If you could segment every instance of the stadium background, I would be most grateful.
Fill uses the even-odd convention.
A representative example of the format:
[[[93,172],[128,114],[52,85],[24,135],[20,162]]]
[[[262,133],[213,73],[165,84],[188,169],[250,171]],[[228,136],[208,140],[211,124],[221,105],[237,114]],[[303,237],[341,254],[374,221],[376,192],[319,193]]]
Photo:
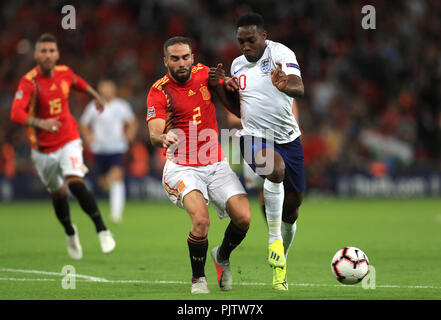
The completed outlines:
[[[298,101],[307,175],[308,194],[380,196],[440,196],[441,190],[441,3],[437,1],[275,1],[234,1],[230,0],[200,1],[181,0],[133,1],[14,1],[0,3],[0,200],[5,201],[15,199],[47,197],[31,163],[29,146],[23,128],[11,122],[9,117],[12,100],[20,77],[35,65],[32,54],[35,40],[42,32],[52,32],[58,37],[62,64],[67,64],[94,87],[101,78],[111,78],[117,82],[119,96],[130,102],[140,122],[137,140],[127,157],[128,190],[130,198],[163,198],[160,181],[163,158],[149,143],[145,115],[145,102],[148,88],[166,72],[162,62],[162,43],[173,35],[187,35],[194,40],[195,61],[211,66],[222,62],[228,71],[231,62],[239,53],[235,37],[235,21],[239,15],[249,10],[257,11],[264,16],[270,39],[284,43],[296,53],[302,72],[306,96]],[[361,9],[367,3],[376,8],[376,30],[364,30],[361,26]],[[76,30],[63,30],[61,8],[68,4],[76,8]],[[78,118],[88,101],[85,95],[72,93],[70,101],[71,112]],[[221,129],[227,127],[224,108],[219,103],[218,118]],[[86,161],[93,177],[93,157],[86,149]]]

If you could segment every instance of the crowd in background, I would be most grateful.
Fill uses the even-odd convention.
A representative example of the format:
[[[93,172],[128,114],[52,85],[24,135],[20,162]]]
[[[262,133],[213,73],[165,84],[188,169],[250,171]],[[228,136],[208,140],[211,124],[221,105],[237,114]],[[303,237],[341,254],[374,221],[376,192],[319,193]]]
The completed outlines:
[[[30,159],[29,145],[23,128],[11,122],[9,116],[12,100],[20,78],[35,65],[33,56],[34,40],[43,32],[53,32],[58,38],[61,58],[59,63],[68,65],[93,86],[102,78],[114,79],[118,86],[118,96],[129,101],[140,121],[137,140],[127,157],[127,173],[139,178],[148,175],[160,176],[162,171],[162,155],[149,144],[147,126],[143,125],[146,114],[145,100],[150,86],[166,72],[163,62],[162,43],[171,36],[184,35],[191,37],[196,61],[212,67],[222,62],[228,72],[232,60],[240,54],[235,36],[235,21],[241,14],[251,10],[263,15],[270,39],[284,44],[295,52],[301,68],[306,95],[298,101],[308,187],[327,189],[331,183],[329,179],[334,175],[352,172],[367,172],[375,177],[407,171],[441,171],[441,2],[416,0],[398,1],[325,1],[315,0],[239,1],[227,0],[205,1],[180,0],[108,1],[22,1],[2,2],[0,9],[0,175],[10,178],[16,175],[35,174]],[[61,8],[68,3],[76,8],[76,30],[63,30]],[[376,10],[376,29],[366,30],[360,25],[363,15],[361,8],[366,4],[373,5]],[[88,101],[85,94],[71,94],[70,105],[73,115],[78,119]],[[218,102],[218,120],[221,128],[227,127],[225,111]],[[86,161],[93,161],[86,149]]]

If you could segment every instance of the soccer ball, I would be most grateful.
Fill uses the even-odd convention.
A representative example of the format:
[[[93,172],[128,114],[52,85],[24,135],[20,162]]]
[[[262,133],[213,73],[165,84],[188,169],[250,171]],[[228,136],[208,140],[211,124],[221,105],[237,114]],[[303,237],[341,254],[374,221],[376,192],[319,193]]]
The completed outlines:
[[[331,263],[331,268],[338,281],[344,284],[354,284],[360,282],[367,274],[369,270],[369,262],[368,258],[365,253],[361,250],[355,247],[346,247],[339,250],[334,256]]]

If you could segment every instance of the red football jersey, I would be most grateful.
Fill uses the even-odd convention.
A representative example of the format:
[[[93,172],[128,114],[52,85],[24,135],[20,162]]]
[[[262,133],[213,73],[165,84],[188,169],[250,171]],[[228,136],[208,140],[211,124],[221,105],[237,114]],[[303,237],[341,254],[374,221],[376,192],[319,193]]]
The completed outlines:
[[[77,75],[68,67],[64,65],[59,65],[55,67],[54,75],[51,77],[44,77],[37,66],[22,77],[13,101],[11,113],[11,120],[23,125],[26,119],[29,115],[42,119],[53,118],[57,118],[62,124],[58,131],[54,133],[29,126],[27,128],[28,137],[32,148],[38,151],[47,153],[55,151],[71,141],[80,137],[77,123],[70,111],[68,103],[68,99],[71,87],[79,91],[85,91],[89,85],[82,78]]]
[[[211,164],[222,160],[225,156],[218,141],[218,126],[216,118],[216,110],[211,98],[211,94],[208,85],[208,76],[209,68],[201,64],[192,67],[192,74],[191,79],[184,84],[178,83],[168,74],[153,84],[149,92],[147,99],[147,113],[146,122],[158,118],[164,119],[166,123],[164,134],[171,130],[177,134],[181,143],[170,147],[167,153],[167,158],[172,158],[175,163],[188,166],[198,166]]]

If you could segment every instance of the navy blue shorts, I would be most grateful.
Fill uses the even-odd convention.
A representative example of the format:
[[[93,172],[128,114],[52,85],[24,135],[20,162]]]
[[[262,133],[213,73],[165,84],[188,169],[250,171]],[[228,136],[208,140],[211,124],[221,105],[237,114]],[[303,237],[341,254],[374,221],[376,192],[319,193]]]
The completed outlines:
[[[122,167],[124,166],[124,154],[122,153],[115,153],[113,154],[95,154],[94,161],[95,159],[95,169],[96,173],[100,176],[105,174],[109,171],[111,167],[117,166]]]
[[[271,148],[281,155],[285,164],[285,170],[284,187],[286,191],[296,191],[298,194],[306,189],[304,166],[304,158],[302,146],[299,138],[298,138],[291,142],[285,144],[267,143],[265,139],[249,136],[240,136],[240,146],[242,157],[256,173],[256,169],[254,162],[255,154],[259,151],[265,148]]]

